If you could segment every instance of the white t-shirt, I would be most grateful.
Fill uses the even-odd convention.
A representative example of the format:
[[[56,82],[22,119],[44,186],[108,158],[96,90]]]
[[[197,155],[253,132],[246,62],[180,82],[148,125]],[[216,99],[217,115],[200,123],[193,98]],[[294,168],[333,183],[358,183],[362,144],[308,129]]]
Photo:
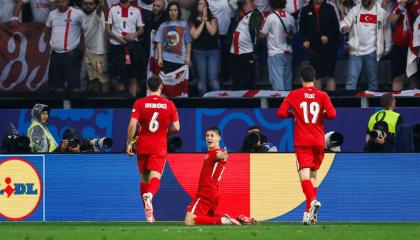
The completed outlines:
[[[3,23],[11,21],[11,16],[12,18],[14,8],[16,4],[17,0],[0,0],[0,23]],[[21,11],[18,16],[18,17],[21,22]],[[29,0],[24,0],[25,3],[29,2],[27,1]]]
[[[123,8],[120,4],[112,6],[109,10],[109,12],[106,23],[111,25],[111,29],[113,33],[117,36],[122,36],[128,33],[133,33],[137,31],[137,27],[143,27],[144,25],[140,9],[137,7],[131,5],[127,8]],[[120,45],[120,43],[114,39],[110,39],[110,42],[114,45]]]
[[[360,45],[359,46],[359,51],[360,55],[366,55],[376,51],[376,47],[377,25],[377,10],[375,5],[371,10],[367,10],[363,7],[362,7],[358,17],[359,23],[359,28],[358,32]]]
[[[50,11],[51,3],[55,1],[53,0],[29,0],[29,1],[34,23],[35,22],[44,23],[46,22]]]
[[[290,14],[292,14],[296,12],[300,9],[305,5],[305,0],[287,0],[286,3],[286,12]]]
[[[266,16],[271,12],[271,8],[269,2],[269,0],[254,0],[254,4],[263,15]]]
[[[266,35],[267,41],[268,55],[271,56],[278,55],[276,54],[292,53],[292,46],[287,44],[285,37],[285,32],[281,22],[278,16],[282,18],[284,24],[288,32],[296,32],[295,21],[291,15],[284,11],[277,11],[272,13],[267,17],[261,30],[262,33]]]
[[[50,12],[47,19],[46,24],[47,27],[52,28],[52,33],[50,43],[51,46],[55,52],[62,53],[70,51],[76,48],[80,42],[81,32],[83,20],[83,13],[81,10],[71,7],[69,7],[66,12],[61,12],[57,9]]]
[[[237,55],[248,53],[252,53],[254,51],[251,37],[249,29],[249,25],[250,17],[251,16],[253,11],[251,11],[241,19],[238,25],[234,34],[232,44],[230,49],[230,53]]]
[[[208,0],[209,8],[211,12],[217,20],[218,24],[218,28],[219,34],[224,35],[226,35],[228,30],[231,18],[231,10],[229,6],[228,0]]]
[[[101,12],[101,16],[98,16],[95,9],[92,13],[88,15],[84,13],[83,27],[85,39],[86,49],[91,52],[95,54],[104,54],[108,52],[108,40],[105,31],[105,21],[104,14],[105,13]]]

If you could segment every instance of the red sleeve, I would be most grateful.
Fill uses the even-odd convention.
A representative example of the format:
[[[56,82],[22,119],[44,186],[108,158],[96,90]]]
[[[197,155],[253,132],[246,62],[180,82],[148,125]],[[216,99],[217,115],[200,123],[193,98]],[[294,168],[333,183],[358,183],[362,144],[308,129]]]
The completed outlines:
[[[336,110],[331,102],[331,101],[328,95],[325,92],[324,101],[324,106],[325,112],[324,114],[325,118],[330,119],[334,119],[336,116]]]
[[[290,97],[289,97],[291,93],[289,93],[289,94],[283,101],[280,107],[278,108],[277,112],[277,116],[281,118],[288,118],[293,116],[292,112],[289,111],[291,105],[290,104]]]
[[[139,120],[140,116],[140,101],[137,100],[134,104],[132,109],[131,118],[135,118],[135,119]]]
[[[179,121],[179,118],[175,104],[171,101],[170,104],[170,118],[171,122],[174,122]]]

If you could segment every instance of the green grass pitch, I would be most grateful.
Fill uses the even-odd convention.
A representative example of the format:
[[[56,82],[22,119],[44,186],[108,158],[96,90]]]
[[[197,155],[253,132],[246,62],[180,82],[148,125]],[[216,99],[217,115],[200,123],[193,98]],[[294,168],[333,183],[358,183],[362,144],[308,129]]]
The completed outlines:
[[[14,222],[0,222],[0,240],[30,240],[34,239],[47,240],[82,240],[86,239],[93,240],[134,239],[139,240],[144,239],[157,240],[161,239],[178,240],[198,239],[203,240],[262,239],[316,239],[323,240],[336,239],[340,240],[349,239],[359,239],[363,240],[374,239],[388,240],[393,239],[420,239],[420,223],[349,223],[321,222],[315,225],[308,226],[304,226],[299,223],[284,222],[280,223],[265,222],[252,226],[185,226],[180,222],[162,222],[150,225],[144,223],[130,222]]]

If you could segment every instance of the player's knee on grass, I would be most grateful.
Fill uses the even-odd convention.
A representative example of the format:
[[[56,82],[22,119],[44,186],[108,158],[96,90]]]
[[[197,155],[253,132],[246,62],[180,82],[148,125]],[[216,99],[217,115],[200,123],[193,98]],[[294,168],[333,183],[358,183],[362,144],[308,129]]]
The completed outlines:
[[[194,219],[196,216],[196,215],[190,212],[187,212],[186,215],[184,222],[187,225],[194,225],[195,223]]]

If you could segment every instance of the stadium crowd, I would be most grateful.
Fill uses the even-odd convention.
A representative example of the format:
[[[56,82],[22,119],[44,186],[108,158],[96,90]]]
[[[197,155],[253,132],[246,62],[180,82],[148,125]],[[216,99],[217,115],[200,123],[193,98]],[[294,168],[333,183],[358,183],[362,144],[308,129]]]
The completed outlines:
[[[209,91],[255,89],[258,78],[267,78],[273,90],[292,90],[295,70],[306,59],[315,67],[317,75],[316,87],[330,91],[336,91],[335,71],[338,58],[347,60],[347,74],[345,90],[356,90],[362,71],[368,80],[368,90],[377,91],[389,90],[398,91],[417,88],[419,78],[410,65],[418,65],[418,49],[420,45],[420,0],[215,0],[181,0],[177,1],[153,0],[49,0],[2,0],[0,10],[0,24],[16,25],[31,21],[45,24],[45,31],[52,49],[49,60],[48,81],[49,88],[54,92],[71,91],[107,92],[112,91],[130,92],[132,96],[145,95],[139,91],[150,73],[171,74],[187,64],[195,80],[190,82],[197,90],[197,95],[201,96]],[[380,89],[378,82],[378,63],[382,60],[390,60],[392,77],[388,82],[392,89]],[[413,60],[407,61],[409,55],[414,55]]]

